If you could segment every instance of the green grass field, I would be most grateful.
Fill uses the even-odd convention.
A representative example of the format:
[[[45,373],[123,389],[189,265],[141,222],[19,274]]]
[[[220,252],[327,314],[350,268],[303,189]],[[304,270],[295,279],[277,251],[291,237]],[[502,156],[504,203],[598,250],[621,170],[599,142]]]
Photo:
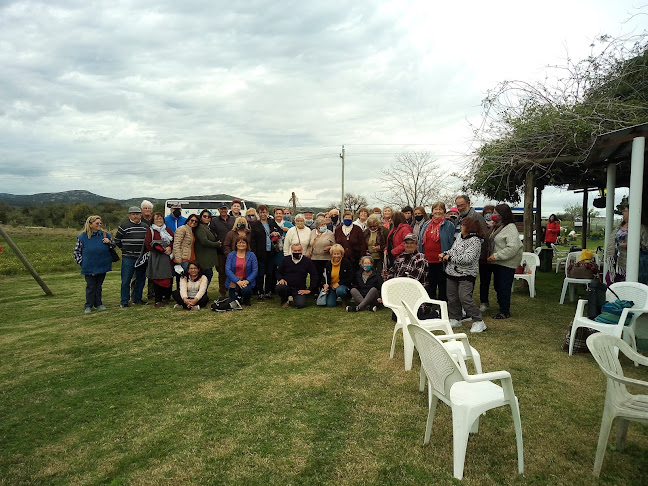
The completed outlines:
[[[389,312],[347,314],[341,309],[280,309],[277,300],[255,303],[239,313],[189,312],[150,307],[119,309],[119,271],[108,274],[104,288],[105,312],[83,315],[84,281],[72,259],[75,232],[33,234],[23,230],[10,233],[42,274],[55,296],[47,297],[16,261],[4,242],[0,259],[0,485],[133,484],[459,484],[452,477],[452,433],[450,409],[440,404],[430,445],[423,446],[428,394],[418,391],[418,362],[410,373],[403,370],[402,338],[398,338],[394,360],[388,359],[393,327]],[[471,485],[530,484],[588,485],[593,484],[637,485],[648,484],[648,426],[631,423],[625,452],[613,451],[613,430],[600,481],[591,476],[605,393],[605,380],[590,355],[570,356],[559,350],[576,304],[558,305],[562,276],[549,273],[537,275],[538,298],[532,300],[520,282],[513,296],[513,318],[502,322],[486,318],[487,332],[468,337],[481,354],[484,371],[510,370],[521,408],[526,469],[524,477],[517,474],[515,438],[509,410],[493,410],[480,420],[480,432],[469,440],[463,484]],[[629,375],[648,381],[648,370],[625,363]]]

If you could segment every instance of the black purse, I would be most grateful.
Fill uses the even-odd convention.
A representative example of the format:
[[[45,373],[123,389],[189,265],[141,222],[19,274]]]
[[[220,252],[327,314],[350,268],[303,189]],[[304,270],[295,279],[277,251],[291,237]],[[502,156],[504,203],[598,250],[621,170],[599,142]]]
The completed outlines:
[[[601,314],[603,305],[607,302],[606,295],[607,290],[609,290],[619,299],[618,295],[606,285],[606,284],[594,281],[587,284],[587,315],[588,319],[593,320]]]
[[[111,243],[109,246],[109,250],[112,260],[112,262],[116,262],[120,260],[120,258],[114,247]],[[104,238],[108,237],[107,236],[106,232],[103,232]]]

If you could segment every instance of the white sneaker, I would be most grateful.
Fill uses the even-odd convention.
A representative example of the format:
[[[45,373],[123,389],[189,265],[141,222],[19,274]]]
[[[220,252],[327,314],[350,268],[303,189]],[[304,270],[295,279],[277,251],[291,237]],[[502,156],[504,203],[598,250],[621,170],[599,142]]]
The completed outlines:
[[[477,333],[485,331],[487,327],[484,322],[485,321],[477,321],[473,323],[473,324],[470,331],[472,333]]]
[[[173,307],[173,309],[181,309],[183,308],[182,305],[176,303]]]
[[[461,327],[461,323],[455,319],[451,319],[449,320],[451,327],[455,328],[460,327]]]
[[[196,306],[193,306],[191,310],[194,311],[200,311],[200,306],[198,305],[194,305]]]
[[[485,312],[489,307],[489,305],[485,303],[481,303],[480,307],[479,308],[480,312]]]

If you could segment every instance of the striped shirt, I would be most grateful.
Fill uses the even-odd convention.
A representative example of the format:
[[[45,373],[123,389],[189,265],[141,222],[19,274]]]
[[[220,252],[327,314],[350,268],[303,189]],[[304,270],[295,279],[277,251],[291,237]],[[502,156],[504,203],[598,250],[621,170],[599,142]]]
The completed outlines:
[[[129,220],[119,225],[119,226],[114,239],[115,244],[122,249],[122,256],[125,257],[138,258],[141,253],[148,228],[145,224],[141,222],[137,224]]]

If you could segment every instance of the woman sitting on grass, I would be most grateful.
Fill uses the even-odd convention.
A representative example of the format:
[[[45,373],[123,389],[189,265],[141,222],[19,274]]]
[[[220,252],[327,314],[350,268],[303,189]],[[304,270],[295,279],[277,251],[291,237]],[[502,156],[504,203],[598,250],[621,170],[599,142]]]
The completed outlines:
[[[225,287],[229,290],[229,297],[232,301],[241,295],[243,305],[251,306],[251,300],[252,290],[256,284],[256,280],[258,273],[258,263],[255,254],[249,250],[249,243],[246,236],[239,236],[236,242],[236,251],[229,252],[225,265],[226,277]]]
[[[174,309],[184,308],[186,310],[194,310],[198,311],[207,304],[209,299],[207,294],[208,280],[206,276],[202,274],[202,270],[199,263],[195,261],[189,261],[187,271],[180,277],[179,288],[172,292],[172,296],[177,303],[174,307]]]
[[[102,285],[106,275],[112,268],[112,259],[110,248],[115,244],[111,241],[110,234],[102,231],[101,226],[101,217],[96,214],[87,218],[84,227],[84,232],[78,235],[76,245],[74,249],[74,258],[81,267],[81,274],[85,276],[86,284],[86,292],[85,313],[91,313],[92,308],[105,311],[106,307],[102,304]]]
[[[358,312],[365,309],[376,312],[379,304],[382,303],[380,292],[383,281],[380,273],[373,268],[373,258],[368,255],[361,258],[360,263],[361,268],[356,272],[352,288],[350,292],[353,299],[357,305],[345,307],[347,312]]]

